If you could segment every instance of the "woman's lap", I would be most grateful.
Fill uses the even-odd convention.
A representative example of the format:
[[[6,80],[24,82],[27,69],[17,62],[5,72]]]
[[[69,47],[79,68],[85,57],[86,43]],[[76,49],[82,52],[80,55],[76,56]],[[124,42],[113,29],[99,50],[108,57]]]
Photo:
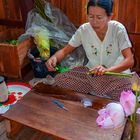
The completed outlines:
[[[109,97],[116,100],[119,100],[120,94],[123,90],[127,90],[131,89],[131,80],[130,78],[114,76],[103,75],[101,76],[95,76],[89,75],[85,72],[88,72],[88,68],[84,67],[78,67],[68,72],[62,73],[55,76],[55,81],[54,85],[56,85],[60,87],[65,88],[71,89],[75,91],[87,94],[88,93],[93,93],[98,96]]]

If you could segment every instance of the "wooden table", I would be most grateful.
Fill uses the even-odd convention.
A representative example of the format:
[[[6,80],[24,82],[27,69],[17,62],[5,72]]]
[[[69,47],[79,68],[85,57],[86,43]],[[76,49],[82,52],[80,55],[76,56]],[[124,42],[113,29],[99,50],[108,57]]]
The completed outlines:
[[[33,89],[27,94],[15,105],[7,112],[2,116],[9,120],[15,121],[26,126],[30,127],[43,132],[47,134],[50,134],[57,137],[61,139],[72,140],[120,140],[122,136],[124,128],[124,126],[114,129],[102,129],[98,127],[96,123],[96,119],[98,115],[96,109],[98,109],[110,102],[112,102],[110,100],[96,97],[95,96],[85,95],[71,91],[67,90],[62,90],[66,93],[64,94],[74,93],[75,95],[78,94],[78,97],[85,98],[87,97],[93,100],[93,107],[91,108],[84,108],[82,104],[78,100],[76,101],[57,99],[58,100],[62,102],[68,109],[68,111],[66,111],[60,108],[53,103],[54,97],[48,96],[50,94],[48,93],[55,94],[60,91],[51,87],[47,87],[48,91],[45,91],[49,94],[47,95],[42,95],[40,91],[40,95]]]

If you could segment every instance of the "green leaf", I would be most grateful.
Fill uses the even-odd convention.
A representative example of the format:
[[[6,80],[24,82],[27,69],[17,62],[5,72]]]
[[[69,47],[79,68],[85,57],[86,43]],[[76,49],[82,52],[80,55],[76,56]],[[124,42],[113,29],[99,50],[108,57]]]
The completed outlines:
[[[132,78],[133,74],[120,73],[112,72],[106,72],[103,74],[108,75],[117,76],[128,77]],[[86,74],[95,74],[95,72],[89,72]]]

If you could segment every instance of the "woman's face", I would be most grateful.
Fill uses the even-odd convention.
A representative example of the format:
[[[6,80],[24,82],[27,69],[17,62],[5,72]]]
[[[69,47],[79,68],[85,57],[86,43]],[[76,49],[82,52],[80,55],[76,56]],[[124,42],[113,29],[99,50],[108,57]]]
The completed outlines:
[[[105,9],[102,8],[97,6],[90,6],[89,8],[88,15],[88,19],[91,25],[94,29],[97,33],[98,32],[103,31],[107,29],[108,23],[111,18],[111,16],[107,16],[107,14],[105,10]]]

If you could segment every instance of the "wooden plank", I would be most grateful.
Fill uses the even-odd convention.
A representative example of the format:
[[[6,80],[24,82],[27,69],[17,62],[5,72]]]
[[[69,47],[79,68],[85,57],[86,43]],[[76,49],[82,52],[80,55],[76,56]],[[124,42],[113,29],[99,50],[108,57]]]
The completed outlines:
[[[52,5],[54,5],[56,7],[61,9],[70,20],[75,26],[79,26],[83,23],[86,22],[86,11],[85,7],[87,2],[87,0],[64,0],[66,1],[62,0],[51,0]]]
[[[74,1],[76,0],[67,0],[66,10],[67,8],[66,13],[66,14],[75,26],[79,26],[87,20],[82,17],[85,17],[86,13],[84,10],[86,10],[84,8],[86,4],[86,0],[80,1],[81,0]],[[69,4],[70,3],[72,4]]]
[[[19,7],[19,1],[17,0],[9,0],[7,4],[7,5],[9,12],[10,16],[9,14],[9,19],[18,20],[22,20]]]
[[[132,0],[119,0],[119,11],[118,9],[119,15],[118,20],[123,23],[126,27],[129,33],[135,33],[136,27],[135,29],[136,25],[136,11],[137,11],[136,7],[137,3],[135,2],[138,0],[133,0],[133,2],[132,4]]]
[[[3,0],[0,0],[0,18],[5,18],[5,14],[4,9]],[[5,28],[5,26],[0,26],[0,31],[3,31]]]
[[[0,25],[6,25],[4,27],[8,26],[11,27],[24,27],[23,22],[22,24],[22,19],[19,7],[18,0],[9,0],[11,1],[0,0],[0,12],[1,10],[0,15]],[[3,26],[1,26],[2,29]]]
[[[10,27],[24,27],[24,25],[22,21],[13,20],[5,19],[0,19],[0,25],[4,25]]]
[[[81,1],[82,8],[81,9],[81,16],[80,16],[81,18],[81,22],[78,24],[82,24],[86,22],[87,22],[87,8],[86,10],[87,2],[85,1]]]
[[[61,0],[51,0],[52,5],[56,7],[61,8]],[[62,2],[65,3],[65,1]]]
[[[112,19],[118,20],[118,18],[119,14],[118,16],[119,12],[118,13],[119,9],[119,0],[114,0],[113,12]]]
[[[132,70],[138,72],[136,73],[140,73],[140,46],[139,48],[140,40],[140,34],[129,34],[130,38],[132,42],[133,48],[134,58],[135,62],[133,67]]]
[[[34,93],[44,96],[52,97],[64,100],[79,102],[81,102],[81,100],[85,98],[89,98],[93,100],[94,101],[93,108],[95,109],[99,109],[101,108],[110,102],[112,102],[112,100],[107,99],[103,98],[95,97],[97,96],[92,96],[87,94],[83,94],[72,91],[74,90],[69,90],[64,88],[52,87],[51,85],[47,85],[42,83],[38,83],[34,88],[33,91]]]
[[[123,132],[124,126],[114,129],[102,129],[97,126],[96,121],[97,115],[98,117],[97,111],[92,108],[84,108],[80,102],[73,102],[62,100],[60,101],[64,103],[64,104],[69,110],[70,111],[65,111],[54,104],[52,101],[55,98],[41,96],[36,94],[32,91],[31,91],[26,95],[10,110],[3,115],[6,118],[20,123],[35,129],[55,136],[59,138],[70,140],[79,140],[77,139],[84,140],[91,140],[95,139],[102,140],[102,139],[107,140],[111,139],[116,140],[120,140]]]
[[[140,33],[140,13],[139,15],[140,11],[140,0],[137,0],[136,7],[136,14],[135,12],[136,16],[136,27],[135,31],[136,33]]]
[[[11,140],[60,140],[60,139],[47,134],[45,134],[41,132],[37,131],[34,129],[27,127],[25,127],[20,131],[21,132],[15,135],[17,136],[13,137],[9,137],[13,139]]]
[[[33,8],[34,0],[19,0],[19,6],[21,11],[22,19],[24,26],[25,26],[27,18],[28,12]]]
[[[4,8],[3,1],[4,0],[0,0],[0,18],[4,18],[5,16]]]
[[[8,5],[7,7],[8,1],[6,0],[2,0],[3,2],[4,12],[5,18],[8,18],[9,16],[9,12]]]

